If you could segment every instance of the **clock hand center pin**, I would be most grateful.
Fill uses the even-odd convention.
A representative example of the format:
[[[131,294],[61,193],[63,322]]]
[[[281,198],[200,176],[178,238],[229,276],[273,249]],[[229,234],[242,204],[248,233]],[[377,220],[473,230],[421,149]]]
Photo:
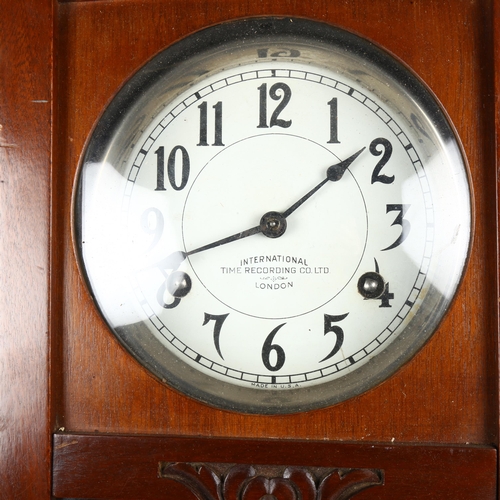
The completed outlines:
[[[177,272],[178,268],[187,257],[235,241],[260,233],[269,238],[277,238],[281,236],[285,233],[287,226],[286,218],[290,215],[329,181],[336,182],[342,179],[344,174],[348,168],[364,150],[365,146],[358,151],[346,159],[327,168],[326,177],[317,185],[282,213],[274,211],[266,212],[261,219],[259,225],[243,231],[202,246],[187,252],[175,252],[161,262],[163,269],[172,269],[172,273],[168,279],[170,292],[174,297],[180,297],[186,295],[191,288],[191,281],[186,273]]]
[[[287,225],[286,218],[291,214],[329,181],[335,182],[340,180],[348,168],[363,151],[365,146],[348,158],[338,163],[328,167],[326,177],[316,186],[291,206],[283,213],[272,211],[265,213],[262,217],[258,226],[253,227],[245,231],[240,232],[187,252],[186,256],[188,256],[219,246],[251,236],[258,233],[261,233],[270,238],[276,238],[281,236],[285,233]]]

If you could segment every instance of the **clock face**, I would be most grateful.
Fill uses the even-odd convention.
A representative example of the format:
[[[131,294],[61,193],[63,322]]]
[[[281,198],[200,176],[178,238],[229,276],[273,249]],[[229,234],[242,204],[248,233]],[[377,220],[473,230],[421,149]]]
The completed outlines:
[[[296,412],[337,403],[377,385],[410,359],[435,331],[456,291],[467,258],[471,227],[471,209],[466,164],[450,124],[428,89],[399,62],[367,41],[342,30],[307,20],[266,18],[238,21],[206,29],[172,46],[150,61],[122,88],[99,121],[89,141],[80,169],[75,198],[75,239],[81,267],[97,305],[110,328],[129,352],[158,378],[186,394],[221,408],[263,414]]]

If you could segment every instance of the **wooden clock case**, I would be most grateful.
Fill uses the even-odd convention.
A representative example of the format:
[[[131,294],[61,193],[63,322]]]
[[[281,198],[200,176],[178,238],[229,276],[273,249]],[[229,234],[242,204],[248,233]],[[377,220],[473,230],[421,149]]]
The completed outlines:
[[[86,498],[119,499],[170,498],[188,499],[271,498],[497,498],[498,398],[498,231],[497,176],[499,119],[500,2],[493,0],[372,0],[296,2],[291,0],[248,2],[233,0],[115,0],[109,1],[1,0],[0,86],[0,499]],[[93,124],[121,84],[150,57],[176,40],[209,25],[231,19],[257,15],[300,16],[336,24],[375,41],[403,60],[427,83],[444,106],[456,128],[469,161],[474,198],[474,237],[468,268],[458,294],[444,322],[422,351],[392,378],[364,395],[327,409],[286,416],[252,416],[218,410],[193,401],[156,381],[118,345],[98,314],[77,268],[71,233],[71,200],[77,165]]]

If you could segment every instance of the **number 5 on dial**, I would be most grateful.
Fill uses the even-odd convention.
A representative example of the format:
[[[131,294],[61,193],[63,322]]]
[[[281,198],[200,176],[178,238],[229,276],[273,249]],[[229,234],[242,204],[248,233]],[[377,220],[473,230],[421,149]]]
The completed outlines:
[[[348,313],[341,315],[332,315],[324,314],[324,334],[326,335],[331,332],[335,333],[336,337],[336,341],[334,347],[328,355],[319,362],[323,362],[333,357],[341,348],[343,344],[344,338],[344,333],[341,327],[332,324],[341,321],[347,317]]]

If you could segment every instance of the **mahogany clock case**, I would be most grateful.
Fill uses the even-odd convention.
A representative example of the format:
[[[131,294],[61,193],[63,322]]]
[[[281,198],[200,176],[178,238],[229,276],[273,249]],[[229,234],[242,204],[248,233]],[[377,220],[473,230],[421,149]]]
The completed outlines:
[[[1,324],[0,375],[4,426],[0,435],[2,498],[50,498],[50,492],[61,498],[139,498],[138,485],[124,487],[133,468],[156,495],[168,483],[183,498],[190,498],[183,487],[163,477],[174,472],[158,466],[167,462],[265,464],[364,469],[375,470],[380,484],[358,494],[359,498],[423,498],[431,489],[434,498],[496,498],[496,449],[498,442],[498,293],[496,139],[498,132],[498,42],[500,7],[496,1],[407,0],[297,3],[286,0],[253,3],[225,0],[207,2],[146,0],[54,2],[43,0],[16,3],[2,0],[3,61],[0,75],[4,96],[0,98],[0,155],[3,172],[0,193],[0,219],[3,229],[0,253],[10,272],[0,275]],[[474,239],[466,274],[453,305],[437,332],[417,356],[385,383],[358,397],[327,409],[284,416],[253,416],[214,409],[183,396],[155,380],[127,354],[109,332],[93,304],[78,269],[73,247],[70,210],[76,171],[85,143],[103,109],[130,75],[163,48],[190,33],[221,21],[256,15],[298,16],[332,23],[375,41],[411,67],[435,93],[456,127],[469,162],[474,199]]]
[[[433,333],[449,306],[468,258],[471,207],[467,165],[444,113],[424,85],[403,65],[369,41],[328,24],[299,18],[269,16],[240,19],[200,30],[160,52],[128,80],[101,115],[82,156],[74,190],[74,242],[80,270],[101,314],[118,340],[148,370],[179,391],[221,409],[267,415],[293,413],[332,406],[380,384],[418,352]],[[251,255],[262,255],[261,260],[288,258],[291,266],[237,268],[239,276],[223,266]],[[361,294],[358,281],[365,278],[380,280],[380,289],[371,300]],[[278,206],[284,213],[266,212],[280,232],[271,232],[259,221],[263,213]],[[279,279],[291,286],[272,291],[256,287]],[[207,126],[208,106],[218,99],[215,123]],[[278,104],[268,118],[267,86]],[[213,124],[217,132],[213,145],[207,139]],[[323,262],[329,268],[307,267],[307,262]],[[182,293],[167,291],[178,280]],[[380,273],[364,274],[380,264]],[[292,266],[300,254],[303,267]],[[251,271],[265,271],[266,276],[252,276]]]
[[[132,1],[121,5],[111,3],[97,17],[92,3],[71,3],[61,6],[61,20],[58,81],[60,94],[56,126],[65,133],[56,135],[56,157],[53,195],[54,211],[53,231],[60,236],[58,245],[54,249],[53,306],[61,310],[53,318],[62,334],[61,352],[63,369],[61,381],[64,427],[77,431],[128,432],[222,435],[246,437],[282,437],[387,441],[482,442],[494,430],[478,424],[486,412],[488,383],[478,384],[488,357],[488,336],[482,332],[490,330],[491,312],[488,297],[467,293],[472,280],[477,287],[478,275],[474,268],[479,257],[481,270],[492,260],[486,251],[489,240],[481,234],[489,212],[482,207],[493,197],[480,193],[481,186],[488,190],[485,180],[488,170],[476,167],[480,150],[468,148],[467,139],[476,134],[474,145],[481,142],[480,123],[463,129],[464,115],[480,107],[462,106],[461,102],[447,101],[451,81],[459,81],[461,93],[465,84],[478,84],[470,64],[462,61],[458,69],[468,75],[449,76],[451,65],[441,88],[437,75],[442,75],[440,59],[433,74],[418,64],[417,49],[396,52],[394,44],[388,46],[418,73],[436,94],[456,125],[469,159],[475,198],[475,238],[468,271],[454,305],[439,331],[417,358],[386,383],[361,397],[321,412],[289,416],[291,427],[279,419],[273,418],[255,420],[242,414],[222,412],[200,405],[154,381],[116,342],[99,315],[77,268],[71,233],[71,202],[77,166],[89,134],[107,103],[135,69],[166,45],[162,30],[161,4],[153,3],[137,10]],[[132,27],[141,25],[141,32],[154,18],[156,28],[139,37]],[[377,33],[363,33],[387,47],[389,40]],[[103,79],[102,72],[89,72],[90,67],[112,68]],[[452,419],[456,424],[437,431],[439,424]],[[372,413],[382,402],[385,410],[372,419]],[[393,416],[404,408],[403,421],[398,423]],[[198,413],[202,420],[195,422],[190,416]],[[454,118],[453,104],[458,108],[458,120]],[[130,410],[124,413],[122,408],[126,400]],[[116,41],[111,35],[116,30],[120,35]],[[362,26],[352,25],[347,28],[361,30]],[[478,87],[471,94],[482,95]],[[263,435],[260,424],[267,430]]]

